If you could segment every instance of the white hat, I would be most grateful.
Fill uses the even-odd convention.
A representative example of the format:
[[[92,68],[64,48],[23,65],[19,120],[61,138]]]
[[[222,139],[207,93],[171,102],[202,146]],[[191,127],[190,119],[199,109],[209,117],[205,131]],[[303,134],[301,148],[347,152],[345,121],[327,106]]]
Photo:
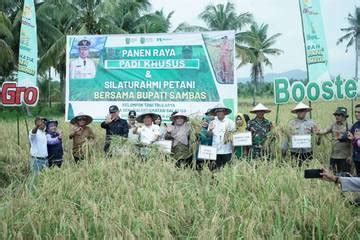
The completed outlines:
[[[295,113],[299,110],[306,110],[308,112],[312,110],[312,108],[311,108],[305,104],[301,102],[297,104],[291,111],[291,113]]]
[[[189,120],[188,116],[187,116],[183,113],[177,113],[173,115],[172,114],[172,118],[173,120],[178,117],[182,117],[186,120],[184,121],[187,121]]]
[[[232,111],[231,109],[226,107],[222,104],[221,103],[217,105],[213,108],[208,111],[208,114],[212,115],[216,115],[216,112],[219,111],[224,111],[225,113],[225,115],[227,115],[231,113]]]
[[[263,112],[268,113],[272,111],[266,107],[261,103],[257,104],[250,112],[251,113],[255,113],[261,111],[265,111]]]
[[[86,123],[86,125],[90,124],[92,121],[93,120],[92,117],[81,112],[82,113],[80,113],[71,119],[70,123],[73,124],[74,124],[80,119],[84,119]]]
[[[140,115],[136,118],[137,123],[138,122],[143,123],[143,121],[146,116],[150,116],[153,120],[153,122],[156,118],[157,120],[158,115],[154,113],[144,113]]]

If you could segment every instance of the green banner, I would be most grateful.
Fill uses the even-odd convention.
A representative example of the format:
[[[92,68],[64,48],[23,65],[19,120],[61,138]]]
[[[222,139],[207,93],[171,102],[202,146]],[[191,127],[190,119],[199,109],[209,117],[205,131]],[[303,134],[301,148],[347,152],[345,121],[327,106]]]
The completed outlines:
[[[36,16],[34,2],[33,0],[25,0],[23,10],[22,21],[21,26],[20,37],[18,73],[18,86],[24,86],[28,87],[37,85],[37,61],[38,55],[37,37]]]
[[[328,71],[328,51],[327,51],[325,35],[324,31],[320,4],[320,0],[299,0],[299,2],[303,27],[304,40],[305,44],[306,59],[309,81],[312,82],[317,82],[330,81],[330,75]]]
[[[85,110],[97,120],[103,119],[107,107],[112,104],[117,104],[126,117],[126,111],[133,109],[139,112],[152,111],[157,111],[165,117],[171,112],[176,110],[187,113],[203,112],[219,103],[228,104],[230,100],[235,105],[237,101],[237,94],[236,81],[234,81],[234,65],[235,37],[233,31],[225,31],[221,32],[174,34],[115,35],[79,36],[67,36],[67,121],[71,118],[71,114]],[[231,107],[234,111],[236,106]]]

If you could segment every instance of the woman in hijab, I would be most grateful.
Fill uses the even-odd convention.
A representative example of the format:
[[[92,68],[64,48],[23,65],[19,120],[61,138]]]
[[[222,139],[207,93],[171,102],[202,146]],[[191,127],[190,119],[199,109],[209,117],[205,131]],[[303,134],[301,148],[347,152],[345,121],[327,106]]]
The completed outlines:
[[[238,112],[240,113],[237,113],[235,121],[235,129],[236,133],[242,133],[246,131],[247,126],[246,121],[244,115],[245,114]],[[234,149],[234,153],[237,158],[240,159],[244,154],[243,155],[244,150],[242,146],[235,146]]]
[[[202,170],[205,162],[205,160],[201,159],[198,158],[198,156],[199,146],[202,145],[211,146],[212,144],[212,135],[208,135],[208,127],[210,123],[213,119],[211,116],[205,114],[205,115],[202,119],[201,124],[201,128],[198,134],[197,138],[199,145],[198,147],[197,145],[196,158],[196,170]]]

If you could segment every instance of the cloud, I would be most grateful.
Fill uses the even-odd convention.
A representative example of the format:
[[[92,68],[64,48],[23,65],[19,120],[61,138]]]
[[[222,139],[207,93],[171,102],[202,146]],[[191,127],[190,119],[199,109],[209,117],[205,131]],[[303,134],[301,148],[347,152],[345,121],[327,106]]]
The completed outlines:
[[[265,68],[265,73],[276,72],[281,72],[296,69],[306,70],[305,59],[304,46],[301,25],[301,21],[298,1],[292,0],[243,0],[234,2],[239,13],[246,12],[251,12],[258,23],[265,23],[269,24],[269,35],[277,33],[283,33],[274,47],[282,49],[285,52],[281,56],[271,57],[273,64],[273,69]],[[360,0],[348,0],[344,1],[334,0],[320,0],[325,32],[330,59],[329,58],[330,74],[335,75],[339,74],[353,76],[355,63],[355,56],[353,50],[349,50],[349,53],[345,54],[345,44],[337,46],[336,40],[344,34],[339,29],[348,25],[346,18],[348,14],[354,12],[355,5],[360,6]],[[175,12],[172,18],[172,29],[175,29],[177,25],[184,21],[191,24],[204,26],[204,23],[197,17],[207,4],[225,3],[228,1],[212,0],[151,0],[153,9],[159,9],[163,8],[166,13],[174,10]],[[244,77],[249,76],[249,67],[236,71],[238,77]]]

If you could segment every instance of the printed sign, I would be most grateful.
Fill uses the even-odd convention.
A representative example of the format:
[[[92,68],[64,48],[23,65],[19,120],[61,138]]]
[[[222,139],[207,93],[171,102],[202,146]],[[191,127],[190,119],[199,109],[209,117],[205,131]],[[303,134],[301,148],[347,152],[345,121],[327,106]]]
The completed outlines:
[[[307,98],[310,102],[315,102],[321,99],[328,101],[332,101],[335,97],[340,100],[345,99],[356,99],[358,92],[358,83],[354,79],[350,79],[344,80],[338,75],[334,81],[328,80],[330,81],[316,82],[310,82],[305,86],[302,81],[298,81],[291,84],[287,78],[274,79],[274,100],[275,104],[285,104],[292,100],[295,102],[300,102]]]
[[[162,141],[157,141],[153,143],[159,145],[160,149],[164,152],[167,153],[171,153],[172,143],[172,141],[170,140],[160,140]]]
[[[252,144],[252,137],[251,132],[246,132],[242,133],[238,133],[233,135],[233,146],[251,146]]]
[[[211,146],[201,145],[199,146],[198,159],[209,160],[216,160],[216,154],[217,156],[216,149],[216,148]]]
[[[292,138],[292,148],[296,149],[303,148],[311,148],[311,135],[293,135]]]
[[[116,35],[103,35],[67,36],[66,111],[66,120],[68,121],[81,111],[92,116],[95,121],[102,121],[107,113],[109,105],[118,105],[122,117],[126,118],[129,111],[134,109],[138,114],[149,112],[160,114],[167,122],[172,112],[177,111],[187,114],[202,113],[208,109],[220,103],[231,109],[233,113],[237,113],[237,83],[234,77],[234,66],[235,38],[234,31],[223,31],[219,32],[170,34]]]
[[[2,84],[2,88],[0,88],[0,98],[1,102],[0,103],[4,106],[19,106],[23,103],[29,106],[34,106],[37,104],[39,97],[39,92],[37,87],[36,86],[32,87],[19,87],[16,82],[5,82]]]

